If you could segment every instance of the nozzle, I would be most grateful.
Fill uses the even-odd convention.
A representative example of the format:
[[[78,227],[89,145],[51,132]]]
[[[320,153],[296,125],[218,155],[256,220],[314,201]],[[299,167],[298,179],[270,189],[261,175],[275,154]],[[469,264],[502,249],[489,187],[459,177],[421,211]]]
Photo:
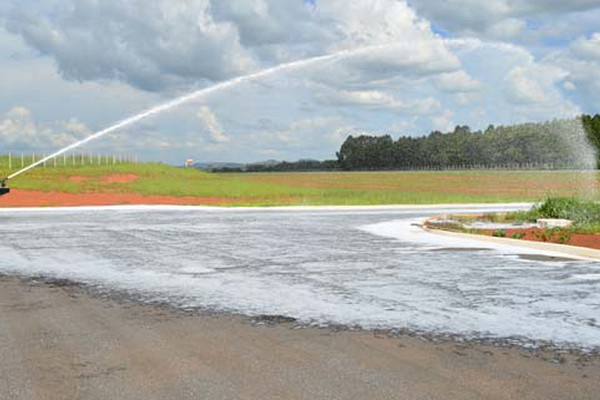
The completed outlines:
[[[5,188],[7,185],[8,178],[3,178],[5,179],[0,180],[0,187]]]

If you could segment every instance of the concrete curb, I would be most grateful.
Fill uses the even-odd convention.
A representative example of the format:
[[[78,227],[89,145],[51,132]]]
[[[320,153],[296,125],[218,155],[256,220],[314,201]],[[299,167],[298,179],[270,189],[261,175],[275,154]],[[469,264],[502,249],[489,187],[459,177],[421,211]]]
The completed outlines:
[[[511,246],[556,253],[563,255],[568,258],[572,258],[580,260],[595,261],[600,261],[600,250],[554,243],[538,242],[517,239],[496,237],[439,230],[426,227],[425,224],[429,219],[423,223],[422,228],[429,233],[451,237],[475,240],[482,242],[492,243]]]

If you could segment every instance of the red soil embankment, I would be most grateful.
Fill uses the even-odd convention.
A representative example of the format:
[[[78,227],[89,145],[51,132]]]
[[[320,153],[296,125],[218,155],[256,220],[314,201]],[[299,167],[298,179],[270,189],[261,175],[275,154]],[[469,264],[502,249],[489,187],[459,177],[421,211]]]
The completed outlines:
[[[116,205],[130,205],[134,204],[149,205],[222,205],[240,202],[244,200],[219,197],[200,197],[188,196],[182,197],[153,195],[147,196],[131,193],[87,193],[77,194],[57,192],[46,192],[12,189],[10,194],[0,197],[0,207],[51,207],[97,206]]]
[[[596,249],[600,249],[600,235],[594,234],[572,233],[564,237],[565,240],[561,243],[558,232],[548,238],[549,234],[542,229],[538,228],[531,228],[527,229],[505,229],[507,239],[516,234],[525,234],[520,240],[525,240],[538,242],[557,243],[581,247]],[[481,230],[480,233],[484,235],[491,236],[495,230]],[[544,236],[546,236],[547,240],[543,240]]]

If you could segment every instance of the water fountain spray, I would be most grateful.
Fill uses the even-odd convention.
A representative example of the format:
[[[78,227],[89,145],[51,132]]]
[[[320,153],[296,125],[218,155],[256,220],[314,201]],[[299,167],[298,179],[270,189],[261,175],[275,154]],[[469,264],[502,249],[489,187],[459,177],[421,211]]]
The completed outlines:
[[[264,78],[277,73],[306,67],[311,65],[370,53],[374,51],[389,49],[393,47],[401,45],[401,43],[393,43],[389,44],[385,44],[345,50],[330,54],[305,59],[278,65],[273,67],[218,83],[182,96],[146,110],[95,133],[77,142],[63,148],[21,169],[5,178],[0,181],[0,185],[4,190],[9,191],[6,186],[8,181],[50,160],[85,144],[100,138],[110,133],[143,120],[149,117],[166,111],[181,105],[198,99],[208,95],[243,83]],[[0,191],[0,195],[5,194]]]

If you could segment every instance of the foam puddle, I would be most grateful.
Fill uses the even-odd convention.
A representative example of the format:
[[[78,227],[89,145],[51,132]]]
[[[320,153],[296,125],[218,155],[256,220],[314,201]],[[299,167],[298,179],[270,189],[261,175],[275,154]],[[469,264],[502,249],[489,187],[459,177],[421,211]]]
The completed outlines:
[[[415,219],[405,219],[389,221],[360,227],[363,230],[372,234],[396,239],[405,243],[418,243],[429,248],[434,251],[463,252],[469,252],[472,248],[476,251],[491,250],[504,254],[516,254],[522,256],[523,259],[528,259],[532,260],[538,257],[538,261],[577,261],[577,257],[566,257],[562,253],[525,248],[518,246],[488,242],[483,243],[475,238],[473,239],[458,237],[450,237],[429,232],[420,227],[424,221],[423,217]]]
[[[600,292],[600,264],[580,261],[546,262],[520,259],[523,249],[477,244],[467,241],[430,234],[410,225],[427,214],[444,212],[436,209],[317,210],[210,210],[181,207],[159,208],[138,208],[1,212],[0,273],[68,279],[106,289],[124,291],[144,301],[165,301],[177,307],[227,311],[251,315],[280,315],[295,318],[302,323],[357,325],[364,328],[403,329],[473,338],[517,338],[524,344],[546,341],[587,349],[600,348],[600,328],[597,323]]]

